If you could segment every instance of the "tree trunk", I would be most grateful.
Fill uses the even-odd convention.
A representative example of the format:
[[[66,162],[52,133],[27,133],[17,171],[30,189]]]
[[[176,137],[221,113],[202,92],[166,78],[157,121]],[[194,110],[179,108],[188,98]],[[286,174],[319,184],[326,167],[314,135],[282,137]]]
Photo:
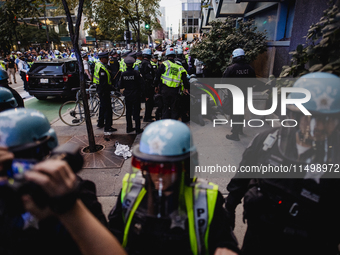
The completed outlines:
[[[138,1],[136,1],[136,7],[137,23],[137,53],[140,49],[140,25],[139,18],[138,5]]]
[[[84,74],[84,68],[82,60],[80,53],[78,41],[79,35],[79,30],[81,19],[83,8],[84,0],[79,0],[78,12],[76,24],[74,33],[73,27],[73,23],[69,9],[66,0],[62,0],[66,14],[68,23],[71,40],[73,45],[75,54],[78,61],[79,69],[80,82],[80,86],[83,102],[85,113],[85,118],[88,136],[89,144],[89,149],[91,153],[96,151],[95,141],[92,124],[89,110],[87,97],[85,85]]]

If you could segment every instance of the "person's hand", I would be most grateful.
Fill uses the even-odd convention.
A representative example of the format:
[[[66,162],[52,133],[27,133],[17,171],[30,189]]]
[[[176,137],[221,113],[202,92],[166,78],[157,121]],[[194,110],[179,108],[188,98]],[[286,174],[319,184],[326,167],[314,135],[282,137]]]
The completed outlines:
[[[6,170],[5,168],[6,162],[12,161],[14,158],[14,154],[8,151],[7,148],[1,147],[0,148],[0,173]],[[2,177],[1,173],[0,175],[0,182],[5,181],[6,181],[7,178],[6,177]]]
[[[158,94],[159,92],[159,88],[157,87],[155,87],[155,93]]]
[[[30,195],[23,195],[22,198],[23,204],[25,209],[33,214],[40,219],[50,216],[65,213],[73,207],[77,198],[76,192],[75,192],[77,185],[77,178],[66,161],[55,159],[49,159],[35,165],[32,170],[25,172],[25,179],[35,183],[41,187],[47,194],[50,197],[48,201],[48,207],[42,208],[38,207]]]
[[[145,98],[145,99],[147,102],[149,98]]]
[[[25,179],[33,182],[37,184],[42,187],[45,192],[51,197],[58,197],[66,195],[74,190],[77,184],[76,180],[77,180],[76,176],[66,161],[55,159],[48,159],[37,164],[33,167],[32,171],[25,172]]]
[[[188,89],[184,89],[183,93],[186,95],[190,94],[189,93],[189,90]]]
[[[229,249],[225,248],[217,248],[214,254],[215,255],[236,255],[239,253],[236,253],[233,251]]]

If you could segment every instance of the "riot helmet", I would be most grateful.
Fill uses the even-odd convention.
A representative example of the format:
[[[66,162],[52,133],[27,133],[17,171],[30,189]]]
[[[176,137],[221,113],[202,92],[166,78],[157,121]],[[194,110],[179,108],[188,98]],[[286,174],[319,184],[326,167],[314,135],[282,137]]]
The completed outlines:
[[[326,163],[339,162],[340,154],[339,144],[340,140],[339,132],[340,114],[340,78],[332,74],[320,72],[305,74],[294,83],[293,88],[303,88],[309,91],[311,95],[310,100],[303,105],[310,115],[302,112],[299,108],[294,105],[287,105],[287,120],[284,127],[280,127],[279,140],[279,147],[282,154],[289,159],[303,163],[319,164]],[[293,92],[288,95],[287,99],[300,99],[305,97],[304,93]]]
[[[191,181],[190,176],[190,167],[197,165],[197,153],[196,148],[193,144],[192,138],[190,130],[184,123],[174,120],[169,119],[157,121],[149,125],[144,131],[139,144],[133,148],[132,169],[132,174],[130,174],[130,179],[125,187],[126,191],[122,191],[125,193],[130,190],[134,182],[134,178],[143,179],[144,187],[148,194],[148,199],[154,200],[149,204],[147,212],[149,216],[153,216],[158,218],[167,217],[174,211],[183,205],[183,192],[185,185],[189,185]],[[167,199],[171,197],[171,204]]]
[[[4,111],[5,110],[15,108],[18,106],[17,102],[12,93],[9,89],[2,87],[0,87],[0,112]]]
[[[32,109],[19,108],[3,111],[5,112],[0,113],[0,146],[7,147],[9,151],[13,152],[16,158],[34,159],[40,161],[52,151],[58,144],[56,133],[51,127],[49,122],[45,115],[38,111]]]

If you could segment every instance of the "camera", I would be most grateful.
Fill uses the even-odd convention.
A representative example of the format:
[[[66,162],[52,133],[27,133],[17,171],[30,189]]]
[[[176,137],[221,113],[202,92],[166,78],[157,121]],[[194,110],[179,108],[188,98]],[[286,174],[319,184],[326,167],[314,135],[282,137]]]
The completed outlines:
[[[1,207],[5,206],[7,211],[10,211],[11,214],[21,214],[24,210],[21,201],[21,196],[25,194],[30,194],[39,208],[44,208],[48,205],[49,197],[43,189],[38,185],[32,182],[26,181],[24,174],[26,171],[30,171],[35,164],[39,162],[39,161],[32,159],[26,159],[16,158],[9,162],[5,162],[4,167],[5,171],[3,171],[7,177],[8,181],[0,183],[0,199],[5,203],[0,203],[0,216],[4,208]],[[84,161],[78,145],[70,143],[66,143],[54,149],[48,157],[48,159],[56,159],[65,160],[70,166],[74,173],[79,172],[82,168]]]

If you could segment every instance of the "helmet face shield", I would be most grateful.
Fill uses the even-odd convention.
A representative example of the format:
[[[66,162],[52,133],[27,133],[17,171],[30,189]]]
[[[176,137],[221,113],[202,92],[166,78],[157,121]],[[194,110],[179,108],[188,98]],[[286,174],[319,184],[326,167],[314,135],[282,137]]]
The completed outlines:
[[[149,178],[149,181],[151,181],[151,187],[159,192],[171,192],[171,191],[178,179],[182,171],[180,162],[172,162],[164,163],[145,161],[140,160],[134,156],[132,159],[132,168],[134,172],[141,171],[144,178]]]
[[[334,114],[330,115],[322,114],[307,116],[297,112],[290,111],[289,114],[291,119],[295,119],[298,124],[294,127],[281,127],[280,133],[279,146],[281,153],[291,160],[303,163],[333,163],[338,162],[339,158],[338,128],[340,121],[340,114]]]

